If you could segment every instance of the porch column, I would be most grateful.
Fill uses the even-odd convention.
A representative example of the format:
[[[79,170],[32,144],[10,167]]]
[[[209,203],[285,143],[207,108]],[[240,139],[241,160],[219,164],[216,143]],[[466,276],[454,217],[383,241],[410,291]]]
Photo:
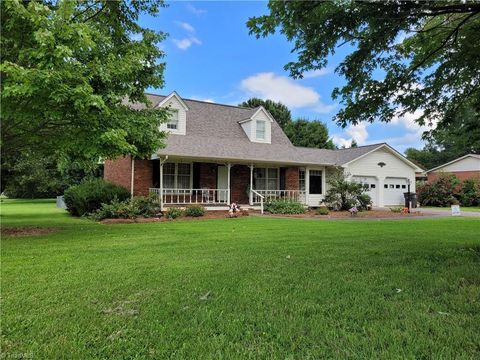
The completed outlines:
[[[132,155],[131,160],[131,189],[130,187],[131,198],[133,198],[134,194],[134,171],[135,171],[134,167],[135,163],[134,161],[134,157]]]
[[[253,203],[253,191],[252,193],[253,187],[253,178],[254,166],[252,163],[250,166],[250,186],[249,199],[249,203],[252,207]]]
[[[231,166],[232,166],[229,162],[227,165],[227,200],[227,204],[230,205],[231,199],[231,178],[230,174]]]
[[[163,167],[164,163],[160,157],[159,160],[160,164],[159,169],[160,174],[159,183],[159,189],[160,211],[163,211]]]

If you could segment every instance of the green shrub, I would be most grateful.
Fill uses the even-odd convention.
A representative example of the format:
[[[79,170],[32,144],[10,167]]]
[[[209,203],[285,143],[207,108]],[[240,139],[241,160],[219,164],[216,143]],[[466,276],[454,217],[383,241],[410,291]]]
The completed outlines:
[[[480,205],[480,179],[468,179],[463,182],[462,187],[460,193],[460,198],[462,206],[476,206]]]
[[[140,217],[144,217],[146,218],[159,216],[160,212],[160,207],[158,203],[157,197],[153,196],[154,197],[135,197],[131,200],[119,201],[115,199],[110,203],[106,203],[102,204],[101,208],[93,212],[91,215],[92,219],[99,221],[105,219],[134,219]]]
[[[393,207],[389,209],[391,210],[391,211],[395,213],[401,213],[403,209],[402,207]]]
[[[417,188],[418,200],[422,206],[437,206],[441,207],[453,205],[457,201],[455,197],[456,192],[459,182],[455,175],[451,174],[440,174],[438,178]]]
[[[205,209],[203,208],[205,207],[193,205],[195,206],[190,206],[185,209],[185,214],[186,216],[195,217],[200,217],[204,215],[205,213]]]
[[[183,213],[184,213],[182,209],[174,207],[171,208],[164,212],[164,216],[169,219],[174,219],[179,217],[183,215]]]
[[[294,201],[273,200],[266,203],[264,209],[269,212],[273,214],[301,214],[305,213],[306,209],[305,209],[304,205],[298,202]]]
[[[358,204],[357,206],[358,210],[362,211],[371,209],[372,203],[371,197],[367,194],[365,193],[363,193],[359,195],[358,194],[357,199]]]
[[[318,208],[316,212],[317,212],[318,215],[327,215],[329,214],[329,210],[328,207],[324,206],[322,206]]]
[[[102,204],[108,204],[115,200],[120,201],[126,200],[130,197],[130,193],[124,188],[118,185],[105,181],[102,179],[92,179],[71,187],[65,191],[64,196],[65,203],[70,214],[74,216],[82,216],[95,211],[101,208]]]
[[[371,198],[363,192],[366,190],[365,186],[359,183],[349,181],[346,174],[344,173],[343,169],[339,169],[328,179],[329,188],[325,196],[324,201],[328,208],[338,211],[346,211],[355,206],[361,210],[362,210],[362,204],[365,210],[368,204],[371,204]]]

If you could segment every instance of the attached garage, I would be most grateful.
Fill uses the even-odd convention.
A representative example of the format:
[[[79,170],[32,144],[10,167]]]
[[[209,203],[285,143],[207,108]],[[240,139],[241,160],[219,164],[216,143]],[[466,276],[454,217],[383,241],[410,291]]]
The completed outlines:
[[[382,192],[383,190],[383,198],[384,206],[393,205],[400,205],[404,204],[404,192],[408,192],[408,179],[404,178],[385,177]]]
[[[408,191],[408,183],[410,182],[412,192],[415,192],[415,171],[423,171],[395,150],[386,144],[381,144],[372,150],[348,162],[343,165],[345,172],[349,174],[353,180],[369,186],[368,193],[372,197],[373,206],[378,207],[397,206],[404,203],[404,197],[403,193]]]

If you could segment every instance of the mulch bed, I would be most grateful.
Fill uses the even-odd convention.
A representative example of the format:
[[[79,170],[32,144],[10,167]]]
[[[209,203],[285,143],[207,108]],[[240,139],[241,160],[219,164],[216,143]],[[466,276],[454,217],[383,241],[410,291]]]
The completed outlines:
[[[126,219],[105,219],[99,222],[105,224],[120,224],[143,223],[159,222],[180,221],[198,221],[212,219],[229,218],[228,211],[220,210],[214,210],[210,211],[206,211],[204,215],[205,216],[197,217],[182,216],[175,219],[168,219],[164,217],[154,218],[148,218]],[[238,217],[247,216],[253,213],[260,213],[256,211],[248,211],[238,215]]]
[[[12,227],[10,228],[2,228],[1,231],[1,235],[4,236],[20,237],[29,236],[46,235],[54,232],[58,229],[51,228],[33,227]]]
[[[299,218],[332,219],[375,219],[394,218],[398,218],[417,217],[425,215],[420,212],[413,212],[409,214],[405,214],[398,212],[393,212],[390,210],[374,210],[358,212],[356,216],[352,216],[349,211],[332,211],[327,215],[318,215],[315,210],[309,210],[303,214],[290,215],[274,214],[267,214],[268,216],[277,217]]]

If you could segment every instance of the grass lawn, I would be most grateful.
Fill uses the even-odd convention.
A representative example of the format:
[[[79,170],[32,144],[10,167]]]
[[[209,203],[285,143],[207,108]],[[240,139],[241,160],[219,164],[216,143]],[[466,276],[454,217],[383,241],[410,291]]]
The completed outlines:
[[[106,358],[264,359],[347,358],[480,358],[480,219],[458,218],[388,221],[325,221],[252,217],[198,221],[117,225],[103,225],[80,219],[73,219],[54,207],[54,202],[4,201],[1,210],[2,227],[27,226],[55,227],[58,231],[48,235],[2,238],[1,294],[2,354],[26,354],[36,359],[65,358],[69,359]]]
[[[480,207],[472,207],[460,206],[461,211],[467,211],[476,212],[480,212]],[[424,208],[439,209],[444,209],[449,210],[452,208],[450,207],[443,207],[427,206],[422,207]]]

